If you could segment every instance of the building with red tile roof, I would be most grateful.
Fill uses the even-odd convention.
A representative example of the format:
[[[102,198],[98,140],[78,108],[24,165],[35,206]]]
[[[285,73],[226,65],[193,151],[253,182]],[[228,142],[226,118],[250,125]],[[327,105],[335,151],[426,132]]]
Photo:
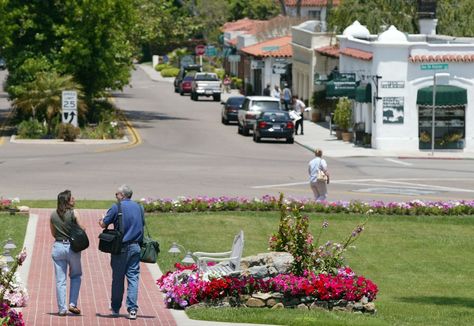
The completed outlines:
[[[267,57],[282,58],[292,58],[291,36],[284,36],[275,38],[246,47],[240,49],[240,51],[249,55],[256,57],[267,58]]]

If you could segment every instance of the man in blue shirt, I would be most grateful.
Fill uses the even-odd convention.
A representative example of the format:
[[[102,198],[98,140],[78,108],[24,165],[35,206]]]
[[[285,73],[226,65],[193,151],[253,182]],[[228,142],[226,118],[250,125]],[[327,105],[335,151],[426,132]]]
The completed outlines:
[[[122,303],[124,291],[124,281],[126,276],[128,285],[127,290],[126,306],[129,314],[129,319],[136,319],[138,306],[137,304],[140,269],[140,243],[143,239],[144,210],[142,206],[131,200],[133,192],[131,188],[126,185],[121,185],[115,195],[121,207],[122,215],[123,232],[122,249],[121,253],[117,255],[111,255],[112,278],[111,305],[112,315],[118,316]],[[119,214],[118,204],[114,204],[107,212],[104,218],[99,220],[99,224],[102,228],[106,228],[110,224],[114,224],[114,228],[118,229],[118,212]]]

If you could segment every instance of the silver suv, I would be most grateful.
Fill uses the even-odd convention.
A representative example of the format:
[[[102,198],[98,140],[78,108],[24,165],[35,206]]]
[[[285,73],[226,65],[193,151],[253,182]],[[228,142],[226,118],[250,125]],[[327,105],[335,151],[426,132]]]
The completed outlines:
[[[242,107],[242,109],[238,111],[238,134],[249,135],[249,131],[253,129],[257,117],[259,116],[261,112],[269,111],[282,110],[280,99],[266,96],[249,96],[245,98]]]

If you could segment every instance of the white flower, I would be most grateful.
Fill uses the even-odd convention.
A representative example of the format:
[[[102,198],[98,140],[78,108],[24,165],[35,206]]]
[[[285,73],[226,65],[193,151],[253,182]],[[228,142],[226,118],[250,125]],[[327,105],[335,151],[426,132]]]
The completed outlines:
[[[111,120],[110,125],[115,128],[118,124],[116,121],[112,121]]]

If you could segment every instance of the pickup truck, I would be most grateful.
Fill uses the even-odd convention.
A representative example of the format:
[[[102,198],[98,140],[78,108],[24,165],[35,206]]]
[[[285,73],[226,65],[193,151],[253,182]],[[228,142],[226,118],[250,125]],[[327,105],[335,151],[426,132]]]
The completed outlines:
[[[200,96],[204,96],[208,97],[212,96],[214,101],[221,101],[221,82],[217,75],[218,74],[207,72],[197,72],[194,77],[194,81],[192,82],[191,99],[197,101]]]

